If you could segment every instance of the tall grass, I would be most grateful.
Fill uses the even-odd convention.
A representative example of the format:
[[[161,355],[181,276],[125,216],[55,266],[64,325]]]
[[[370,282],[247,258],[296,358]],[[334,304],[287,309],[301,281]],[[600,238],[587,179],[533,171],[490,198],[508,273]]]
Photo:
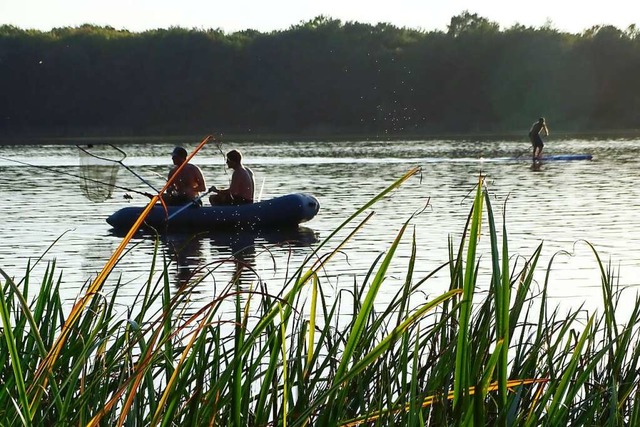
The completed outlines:
[[[506,225],[498,229],[489,197],[481,179],[461,241],[450,243],[450,258],[427,277],[414,277],[419,242],[411,231],[411,218],[399,225],[393,244],[373,264],[362,280],[334,294],[327,278],[333,255],[344,249],[344,243],[367,226],[366,208],[418,172],[412,170],[344,222],[275,290],[256,277],[250,289],[241,285],[238,275],[208,303],[188,311],[192,295],[207,275],[177,290],[170,285],[169,262],[160,256],[151,260],[149,272],[132,307],[123,315],[115,310],[120,297],[118,281],[92,295],[78,312],[59,351],[52,354],[68,316],[60,294],[62,278],[51,263],[29,301],[32,279],[28,272],[19,283],[0,270],[2,277],[0,360],[0,425],[234,425],[239,426],[472,425],[636,425],[640,419],[638,380],[640,301],[622,319],[617,310],[623,290],[617,289],[612,272],[593,248],[594,262],[601,268],[603,313],[587,313],[579,307],[563,315],[546,300],[553,256],[540,287],[533,282],[543,248],[541,244],[520,268],[509,251]],[[411,251],[403,283],[389,302],[383,305],[376,299],[401,241],[410,239]],[[449,271],[450,288],[441,295],[426,300],[422,291],[434,274]],[[490,258],[477,255],[477,241],[482,237],[490,240]],[[335,241],[338,231],[351,224],[353,231],[344,239]],[[481,262],[490,263],[491,276],[479,274]],[[216,276],[218,264],[211,264],[206,274]],[[480,286],[489,291],[481,298],[474,291]],[[41,371],[46,359],[49,369]]]

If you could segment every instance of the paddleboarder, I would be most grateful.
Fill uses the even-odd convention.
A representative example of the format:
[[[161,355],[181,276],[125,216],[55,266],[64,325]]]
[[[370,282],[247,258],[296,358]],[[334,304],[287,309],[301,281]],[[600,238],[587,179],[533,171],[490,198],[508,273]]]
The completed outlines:
[[[533,161],[540,161],[544,144],[540,134],[544,132],[544,136],[549,136],[549,131],[544,117],[540,117],[537,122],[533,123],[533,124],[529,132],[529,137],[533,145]]]

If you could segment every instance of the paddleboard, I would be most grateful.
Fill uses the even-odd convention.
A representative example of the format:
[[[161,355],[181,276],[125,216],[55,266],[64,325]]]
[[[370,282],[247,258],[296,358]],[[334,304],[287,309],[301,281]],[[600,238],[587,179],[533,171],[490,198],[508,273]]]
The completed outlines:
[[[564,155],[557,155],[543,156],[539,161],[563,161],[584,160],[592,160],[592,155],[588,154],[566,154]]]
[[[561,154],[559,155],[550,155],[544,156],[540,159],[536,160],[536,162],[559,161],[567,161],[592,160],[592,155],[588,154]],[[486,159],[482,159],[482,161],[526,161],[531,162],[533,157],[524,155],[517,157],[512,157],[496,158],[492,159],[488,158]]]

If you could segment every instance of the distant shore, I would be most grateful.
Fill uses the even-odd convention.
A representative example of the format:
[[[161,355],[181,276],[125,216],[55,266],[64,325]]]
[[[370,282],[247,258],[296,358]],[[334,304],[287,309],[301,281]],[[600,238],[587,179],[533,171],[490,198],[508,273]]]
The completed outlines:
[[[453,140],[473,138],[483,140],[518,139],[528,140],[526,130],[505,132],[433,133],[357,133],[301,134],[235,133],[231,134],[217,133],[211,133],[215,138],[222,141],[248,142],[253,141],[259,142],[280,141],[353,141],[410,140],[414,141],[425,140]],[[135,143],[148,143],[169,142],[174,143],[192,141],[196,142],[201,140],[208,134],[163,135],[92,135],[88,136],[74,135],[65,136],[55,135],[0,135],[0,146],[10,145],[67,144],[89,143],[96,144]],[[551,129],[550,140],[558,139],[601,137],[606,136],[613,138],[627,138],[640,137],[640,129],[577,131],[564,131]]]

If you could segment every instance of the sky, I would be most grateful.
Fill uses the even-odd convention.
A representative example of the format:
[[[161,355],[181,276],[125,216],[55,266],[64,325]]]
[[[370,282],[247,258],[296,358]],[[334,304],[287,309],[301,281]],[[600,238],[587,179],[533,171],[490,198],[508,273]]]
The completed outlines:
[[[633,0],[578,1],[574,0],[538,0],[525,2],[521,0],[0,0],[0,25],[8,24],[24,29],[50,30],[57,27],[72,27],[88,24],[105,26],[137,32],[153,29],[176,27],[202,29],[220,29],[228,33],[250,29],[265,32],[283,30],[321,15],[338,20],[375,24],[382,22],[397,26],[427,31],[446,31],[451,17],[467,11],[496,22],[504,29],[517,24],[533,27],[549,25],[557,30],[578,33],[597,25],[612,25],[623,31],[632,23],[640,27],[640,2]]]

